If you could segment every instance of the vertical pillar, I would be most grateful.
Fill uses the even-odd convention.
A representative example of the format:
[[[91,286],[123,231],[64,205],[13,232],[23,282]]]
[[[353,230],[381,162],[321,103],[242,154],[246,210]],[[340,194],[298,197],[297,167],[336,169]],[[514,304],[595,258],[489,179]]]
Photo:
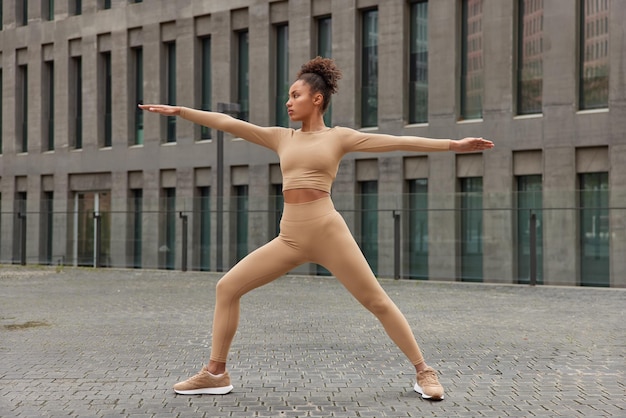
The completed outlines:
[[[110,267],[128,267],[127,255],[132,249],[132,244],[129,240],[130,234],[128,228],[130,216],[128,212],[129,208],[128,175],[126,171],[115,171],[111,173],[111,203],[110,224],[110,252],[111,256]]]
[[[406,2],[402,0],[388,0],[379,4],[378,39],[378,65],[379,69],[378,82],[378,125],[381,131],[387,133],[399,133],[404,126],[405,117],[404,106],[406,93],[408,88],[407,79],[407,65],[402,64],[407,62],[406,56],[407,30],[403,30],[405,19]]]
[[[334,98],[333,113],[333,124],[335,125],[357,127],[357,87],[359,80],[358,70],[360,66],[357,60],[357,45],[356,40],[358,36],[357,27],[357,13],[355,0],[332,0],[332,30],[333,56],[338,66],[342,71],[343,77],[340,83],[341,93]]]
[[[578,283],[578,246],[577,221],[578,217],[576,187],[575,149],[571,147],[544,148],[544,179],[543,200],[545,209],[543,214],[544,230],[544,284],[574,285]]]

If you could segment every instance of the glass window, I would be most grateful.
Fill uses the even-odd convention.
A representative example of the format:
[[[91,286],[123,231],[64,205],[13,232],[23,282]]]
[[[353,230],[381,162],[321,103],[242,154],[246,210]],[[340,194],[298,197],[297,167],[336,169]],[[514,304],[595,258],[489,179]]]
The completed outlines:
[[[82,0],[74,0],[73,6],[73,14],[76,15],[81,15],[82,13]]]
[[[101,75],[102,79],[100,83],[103,112],[103,131],[100,132],[103,136],[102,146],[107,147],[112,147],[112,85],[111,52],[105,52],[100,54],[101,58]]]
[[[163,201],[164,217],[164,234],[163,239],[164,245],[159,249],[163,254],[163,267],[168,270],[172,270],[175,268],[176,256],[176,221],[177,217],[176,208],[176,188],[163,188],[164,197]]]
[[[543,63],[543,0],[519,0],[518,33],[518,49],[517,54],[518,58],[517,81],[517,114],[525,114],[542,113]]]
[[[237,101],[240,106],[240,111],[239,115],[242,120],[249,121],[249,35],[247,30],[237,33],[238,48],[237,63]]]
[[[132,101],[134,110],[134,120],[133,145],[140,145],[144,143],[143,111],[137,107],[137,104],[143,103],[143,98],[144,94],[143,89],[143,47],[136,47],[132,49],[131,55],[133,70],[133,77],[132,81],[133,89],[133,97]]]
[[[3,89],[4,91],[3,84],[3,70],[0,66],[0,156],[3,152],[3,133],[2,135],[3,129]],[[0,8],[2,5],[0,1],[0,3]]]
[[[0,0],[0,30],[4,29],[3,28],[3,0]]]
[[[209,37],[201,38],[201,109],[209,111],[211,110],[212,98],[212,87],[211,70],[212,66],[211,61],[211,40]],[[201,139],[211,139],[211,129],[202,125],[201,130]]]
[[[580,222],[580,286],[599,286],[606,287],[610,286],[610,235],[609,212],[609,188],[608,173],[602,172],[600,173],[585,173],[579,175],[580,190],[579,194],[580,206],[579,218]]]
[[[96,231],[96,236],[99,249],[98,258],[95,262],[98,262],[97,267],[109,267],[111,263],[111,194],[107,192],[97,192],[97,206],[96,211],[99,215],[100,227]]]
[[[210,255],[211,233],[211,220],[210,197],[210,187],[199,187],[199,224],[199,270],[204,271],[210,271]]]
[[[46,19],[50,21],[54,20],[54,0],[48,0],[43,2],[44,10],[42,10],[42,14],[45,18]]]
[[[3,218],[2,213],[2,194],[0,191],[0,236],[2,236],[2,223]],[[0,239],[0,253],[1,255],[2,245],[2,241],[4,241]],[[1,3],[0,1],[0,5],[1,7]],[[1,257],[0,259],[1,261]]]
[[[323,17],[317,19],[317,55],[326,58],[332,58],[332,17]],[[324,121],[326,126],[332,126],[332,101],[324,115]]]
[[[239,186],[234,186],[235,209],[236,233],[236,261],[240,260],[246,256],[248,252],[248,185],[241,185]]]
[[[580,37],[580,59],[579,70],[580,74],[579,103],[580,109],[608,108],[609,74],[609,57],[608,53],[609,33],[608,21],[609,9],[609,2],[596,2],[596,0],[583,0],[579,3],[581,8]]]
[[[176,105],[176,46],[176,42],[167,42],[165,45],[166,60],[165,65],[166,103],[170,105]],[[170,143],[172,142],[176,142],[176,116],[168,116],[166,119],[167,132],[166,137],[166,142]]]
[[[44,151],[50,151],[55,149],[54,138],[54,112],[55,108],[54,103],[55,94],[54,89],[54,61],[44,61],[43,76],[43,90],[42,94],[43,102],[43,115],[42,122]]]
[[[28,0],[22,0],[17,2],[18,6],[18,20],[22,26],[24,26],[28,24]]]
[[[74,223],[77,227],[73,234],[74,242],[74,261],[75,265],[86,266],[110,266],[111,233],[110,229],[111,221],[111,202],[110,193],[106,192],[80,192],[75,194],[75,204]],[[99,227],[96,225],[96,214],[98,218]]]
[[[424,123],[428,121],[428,1],[417,1],[410,4],[410,36],[409,77],[409,123]]]
[[[26,247],[27,231],[26,233],[27,223],[27,192],[15,192],[14,209],[15,217],[14,215],[13,244],[13,263],[20,263],[22,259],[22,254]]]
[[[528,284],[530,280],[530,252],[531,248],[530,233],[530,222],[531,214],[535,214],[536,224],[536,253],[537,283],[543,283],[543,222],[542,175],[517,176],[517,266],[518,283]]]
[[[131,266],[134,268],[142,268],[142,244],[143,222],[143,189],[131,189],[130,207],[131,225],[129,229],[131,233],[132,251],[132,255]]]
[[[288,99],[289,85],[289,32],[287,23],[275,26],[276,42],[275,48],[276,54],[276,77],[275,81],[276,85],[275,98],[275,109],[276,125],[285,127],[289,127],[289,119],[285,103]]]
[[[29,112],[28,103],[28,70],[27,65],[18,65],[17,82],[18,95],[17,99],[18,101],[17,110],[17,126],[18,152],[24,153],[28,151],[28,116]]]
[[[0,236],[2,236],[2,225],[3,221],[2,210],[2,194],[0,191]],[[2,241],[4,241],[0,239],[0,253],[1,255],[2,245]],[[1,3],[0,1],[0,5],[1,7]],[[0,260],[2,260],[1,257]]]
[[[69,80],[71,80],[70,85],[70,112],[71,118],[70,122],[71,138],[71,143],[75,149],[82,149],[82,113],[83,103],[82,94],[82,57],[78,56],[71,58],[70,69],[70,75]]]
[[[373,127],[378,125],[378,9],[364,11],[362,15],[362,51],[361,74],[361,118],[363,127]]]
[[[53,191],[46,191],[42,193],[41,208],[41,215],[40,220],[41,224],[40,231],[41,237],[40,239],[42,252],[40,258],[41,263],[48,265],[52,264],[53,248],[53,227],[54,223],[53,198]]]
[[[461,96],[460,101],[461,113],[460,115],[461,119],[475,119],[482,118],[483,76],[482,25],[482,16],[483,0],[462,0],[462,7],[461,72]]]
[[[323,57],[328,58],[332,58],[332,19],[329,15],[328,17],[324,17],[316,19],[317,25],[317,55]]]
[[[483,247],[482,240],[483,228],[482,181],[481,177],[460,178],[461,190],[461,200],[460,204],[461,214],[461,280],[480,282],[483,278]]]
[[[84,193],[80,192],[75,194],[75,201],[76,205],[75,220],[76,229],[74,232],[74,264],[80,266],[94,266],[94,238],[95,230],[94,226],[95,196],[93,193]]]
[[[409,228],[408,232],[409,270],[409,278],[414,279],[428,279],[429,274],[428,263],[428,214],[428,179],[416,179],[408,181],[409,190],[408,199],[408,218]]]
[[[272,184],[272,190],[273,218],[273,222],[274,226],[273,231],[273,236],[269,237],[272,239],[280,234],[280,222],[282,217],[284,202],[284,198],[282,192],[282,184]]]
[[[365,181],[359,182],[359,193],[360,225],[361,234],[359,243],[364,255],[373,271],[376,275],[378,270],[378,183],[375,181]]]

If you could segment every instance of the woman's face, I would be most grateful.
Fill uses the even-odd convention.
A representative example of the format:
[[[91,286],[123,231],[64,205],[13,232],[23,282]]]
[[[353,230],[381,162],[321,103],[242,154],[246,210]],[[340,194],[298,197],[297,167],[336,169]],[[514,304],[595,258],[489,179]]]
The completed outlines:
[[[320,112],[323,96],[319,93],[313,93],[311,90],[310,85],[302,80],[297,80],[291,85],[289,92],[289,98],[286,104],[289,116],[292,121],[301,121],[309,117],[316,112]]]

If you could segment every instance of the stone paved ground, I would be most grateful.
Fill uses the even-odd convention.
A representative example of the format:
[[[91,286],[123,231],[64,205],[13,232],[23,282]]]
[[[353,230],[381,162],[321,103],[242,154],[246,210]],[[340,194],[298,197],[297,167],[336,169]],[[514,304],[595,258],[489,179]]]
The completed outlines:
[[[197,372],[208,356],[216,274],[120,270],[23,268],[0,267],[0,417],[455,417],[587,417],[626,416],[626,291],[618,289],[539,287],[382,280],[382,284],[410,320],[429,363],[439,369],[447,398],[441,402],[422,401],[412,390],[413,370],[371,314],[359,306],[334,279],[288,276],[243,297],[242,318],[229,365],[235,391],[225,396],[177,396],[170,385]]]

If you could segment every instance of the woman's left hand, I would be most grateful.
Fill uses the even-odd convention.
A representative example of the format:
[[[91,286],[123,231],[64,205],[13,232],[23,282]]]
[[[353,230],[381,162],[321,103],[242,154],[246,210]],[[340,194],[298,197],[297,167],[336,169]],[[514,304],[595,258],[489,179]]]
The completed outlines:
[[[481,151],[495,147],[492,141],[481,138],[466,137],[460,140],[453,140],[450,146],[450,150],[457,152],[468,152]]]
[[[137,106],[141,109],[166,116],[176,116],[180,115],[181,110],[181,106],[173,106],[157,104],[140,104]]]

